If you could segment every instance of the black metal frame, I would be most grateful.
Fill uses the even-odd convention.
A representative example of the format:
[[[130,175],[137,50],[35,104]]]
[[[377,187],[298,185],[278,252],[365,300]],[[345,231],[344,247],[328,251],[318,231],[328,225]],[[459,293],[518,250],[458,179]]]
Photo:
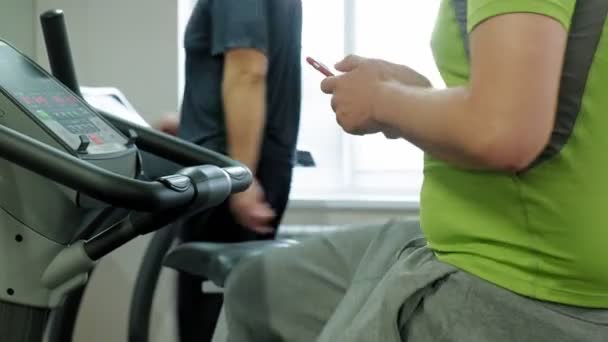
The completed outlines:
[[[46,328],[46,337],[48,342],[70,342],[73,340],[73,336],[82,300],[86,291],[88,283],[83,286],[75,290],[66,296],[64,303],[50,312],[49,320],[48,320]],[[89,274],[89,278],[94,273],[94,269]],[[41,341],[40,339],[35,342]]]
[[[129,313],[128,332],[128,342],[148,342],[149,338],[151,313],[158,282],[163,267],[162,261],[174,242],[179,225],[172,225],[155,233],[147,248],[138,272],[130,305]]]

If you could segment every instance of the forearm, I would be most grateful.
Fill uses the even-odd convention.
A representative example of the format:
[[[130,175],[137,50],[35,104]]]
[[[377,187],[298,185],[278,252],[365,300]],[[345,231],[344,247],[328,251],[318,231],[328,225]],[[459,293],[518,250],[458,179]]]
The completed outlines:
[[[266,88],[265,79],[261,77],[242,75],[227,75],[224,80],[223,85],[223,96],[225,116],[225,121],[227,133],[227,145],[229,156],[243,163],[255,174],[258,164],[266,118]]]
[[[522,165],[512,165],[514,158],[510,155],[515,149],[503,149],[501,145],[501,137],[508,134],[509,127],[504,127],[498,118],[500,113],[493,113],[482,108],[474,99],[467,87],[451,88],[443,90],[407,86],[393,82],[386,82],[381,85],[374,102],[374,114],[379,122],[386,126],[388,130],[409,141],[431,155],[458,167],[477,170],[510,170],[519,169]]]
[[[432,86],[429,80],[424,76],[420,74],[416,71],[404,65],[389,62],[385,62],[388,66],[388,70],[390,70],[392,76],[399,82],[405,85],[413,85],[427,88]]]

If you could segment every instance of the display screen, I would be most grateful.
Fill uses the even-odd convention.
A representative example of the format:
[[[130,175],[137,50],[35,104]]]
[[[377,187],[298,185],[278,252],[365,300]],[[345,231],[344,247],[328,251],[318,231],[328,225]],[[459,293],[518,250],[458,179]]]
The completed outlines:
[[[0,86],[31,113],[37,117],[60,138],[75,150],[79,147],[83,135],[88,137],[91,147],[89,152],[108,152],[119,147],[123,149],[127,140],[104,121],[78,98],[68,91],[53,78],[44,73],[27,59],[10,46],[0,41]]]

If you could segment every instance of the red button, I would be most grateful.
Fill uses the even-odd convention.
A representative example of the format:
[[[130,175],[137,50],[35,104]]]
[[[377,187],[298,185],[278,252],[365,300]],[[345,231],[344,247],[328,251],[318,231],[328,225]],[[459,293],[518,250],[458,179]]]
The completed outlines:
[[[99,145],[103,144],[103,139],[96,135],[97,134],[92,134],[88,137],[90,137],[90,139],[94,144]]]
[[[34,99],[36,103],[41,104],[46,104],[48,103],[46,99],[47,98],[45,98],[41,96],[36,96],[38,97],[34,97],[36,98]]]

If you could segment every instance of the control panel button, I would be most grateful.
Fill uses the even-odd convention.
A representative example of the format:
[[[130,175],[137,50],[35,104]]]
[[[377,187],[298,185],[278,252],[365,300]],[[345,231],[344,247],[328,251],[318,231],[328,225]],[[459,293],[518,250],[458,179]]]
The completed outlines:
[[[139,137],[135,130],[131,129],[129,129],[128,132],[128,144],[130,145],[134,145]]]
[[[92,142],[97,145],[99,145],[103,144],[103,139],[98,136],[99,135],[94,134],[90,134],[89,137]]]
[[[39,118],[44,119],[49,119],[50,117],[48,113],[46,111],[42,110],[37,110],[36,113]]]
[[[79,137],[80,141],[80,144],[77,150],[77,151],[82,153],[86,153],[89,145],[90,145],[90,141],[88,136],[84,135],[80,135]]]

